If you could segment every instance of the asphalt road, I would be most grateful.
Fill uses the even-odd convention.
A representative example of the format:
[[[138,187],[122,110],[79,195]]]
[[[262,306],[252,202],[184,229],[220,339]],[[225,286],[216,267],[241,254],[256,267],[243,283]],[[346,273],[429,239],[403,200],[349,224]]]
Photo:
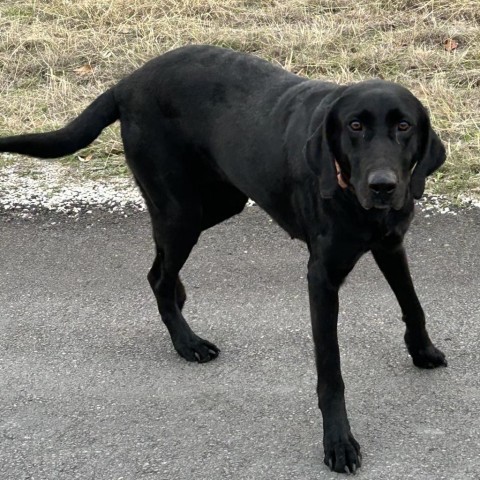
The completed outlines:
[[[342,478],[322,465],[321,419],[316,407],[314,366],[306,286],[306,248],[290,239],[255,206],[236,218],[205,233],[182,273],[189,297],[184,310],[194,330],[223,349],[219,359],[207,364],[188,364],[176,355],[160,319],[145,276],[153,257],[148,218],[144,212],[126,218],[94,211],[75,220],[57,215],[44,215],[28,221],[13,217],[0,217],[0,479],[32,479],[150,479],[173,480],[200,479],[305,480]],[[371,480],[463,480],[480,478],[480,211],[473,211],[450,215],[418,215],[407,239],[414,279],[427,314],[432,338],[447,355],[450,367],[429,372],[414,368],[403,345],[403,329],[395,299],[369,256],[362,259],[341,291],[340,337],[347,402],[353,432],[363,448],[364,465],[355,478]]]

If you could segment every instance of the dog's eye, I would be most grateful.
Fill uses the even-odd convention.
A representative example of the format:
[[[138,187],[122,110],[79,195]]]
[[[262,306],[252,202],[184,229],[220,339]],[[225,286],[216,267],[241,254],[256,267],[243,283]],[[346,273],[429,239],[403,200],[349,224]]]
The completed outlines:
[[[363,126],[361,122],[355,120],[355,121],[350,122],[350,124],[349,125],[352,130],[357,132],[363,130]]]
[[[404,132],[409,130],[411,126],[409,122],[405,121],[400,121],[397,126],[398,130]]]

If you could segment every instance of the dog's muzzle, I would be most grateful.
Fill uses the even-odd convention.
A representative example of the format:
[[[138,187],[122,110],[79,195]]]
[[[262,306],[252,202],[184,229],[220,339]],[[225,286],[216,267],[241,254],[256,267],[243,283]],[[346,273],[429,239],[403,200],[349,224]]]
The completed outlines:
[[[392,170],[380,170],[372,172],[368,176],[367,181],[372,203],[374,208],[386,208],[391,207],[392,199],[397,189],[399,183],[397,175]]]

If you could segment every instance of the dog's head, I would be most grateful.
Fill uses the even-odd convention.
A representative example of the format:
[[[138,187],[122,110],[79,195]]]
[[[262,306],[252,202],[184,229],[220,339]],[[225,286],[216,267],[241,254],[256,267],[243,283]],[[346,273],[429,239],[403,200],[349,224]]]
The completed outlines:
[[[401,209],[410,193],[417,199],[423,195],[426,177],[440,167],[445,162],[445,149],[437,135],[433,130],[426,110],[417,98],[405,88],[397,84],[379,80],[371,80],[346,87],[327,109],[322,123],[308,140],[305,151],[308,164],[320,178],[321,197],[330,198],[338,186],[337,174],[339,169],[343,179],[354,191],[360,203],[365,209],[376,208],[388,208]]]

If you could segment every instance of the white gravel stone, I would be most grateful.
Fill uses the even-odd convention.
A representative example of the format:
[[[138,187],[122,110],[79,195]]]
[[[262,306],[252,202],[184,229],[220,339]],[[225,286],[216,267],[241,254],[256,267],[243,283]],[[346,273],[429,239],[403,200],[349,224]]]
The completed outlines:
[[[132,178],[120,178],[101,180],[82,180],[71,176],[67,168],[57,162],[44,162],[32,173],[20,162],[0,168],[0,212],[14,212],[25,217],[31,216],[42,210],[46,210],[73,215],[77,215],[83,211],[91,213],[92,208],[102,208],[113,213],[124,214],[126,210],[145,210],[145,204]],[[418,202],[418,208],[429,213],[451,214],[457,215],[447,197],[436,195],[428,195]],[[480,207],[480,199],[465,196],[461,199],[467,206]],[[3,158],[14,159],[19,158],[10,154],[1,154]],[[249,200],[247,206],[255,206],[255,201]]]
[[[66,168],[57,163],[46,163],[33,175],[28,174],[23,167],[14,165],[0,169],[0,211],[21,211],[27,214],[42,209],[62,213],[77,214],[83,210],[91,211],[92,207],[101,207],[109,211],[123,213],[124,209],[145,210],[145,205],[140,193],[131,178],[122,178],[103,180],[81,180],[70,177]]]

